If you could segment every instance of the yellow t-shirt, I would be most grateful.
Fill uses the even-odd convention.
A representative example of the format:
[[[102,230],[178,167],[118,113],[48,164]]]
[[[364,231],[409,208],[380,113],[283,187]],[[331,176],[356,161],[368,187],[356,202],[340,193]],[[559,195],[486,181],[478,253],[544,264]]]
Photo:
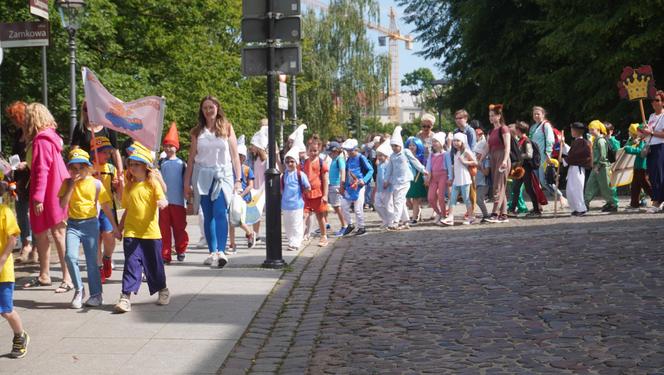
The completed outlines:
[[[7,240],[9,236],[18,236],[20,232],[15,216],[15,215],[9,207],[3,204],[0,204],[0,252],[2,252],[7,244]],[[7,260],[0,270],[0,282],[15,282],[14,267],[14,261],[11,252]]]
[[[153,185],[146,181],[142,181],[137,183],[130,183],[126,186],[122,195],[122,205],[126,210],[123,236],[128,237],[146,239],[161,239],[160,229],[158,224],[157,209],[157,201],[165,198],[163,190],[158,182]]]
[[[87,176],[87,177],[76,182],[69,202],[68,213],[70,219],[87,219],[99,216],[98,215],[97,202],[94,201],[97,194],[97,180],[91,176]],[[103,185],[100,186],[98,200],[99,204],[109,203],[111,200],[110,196]],[[59,196],[62,196],[67,189],[67,185],[63,184],[60,191]]]
[[[97,171],[101,173],[100,179],[103,185],[107,192],[112,192],[112,181],[117,175],[117,169],[109,163],[106,163],[97,167]]]

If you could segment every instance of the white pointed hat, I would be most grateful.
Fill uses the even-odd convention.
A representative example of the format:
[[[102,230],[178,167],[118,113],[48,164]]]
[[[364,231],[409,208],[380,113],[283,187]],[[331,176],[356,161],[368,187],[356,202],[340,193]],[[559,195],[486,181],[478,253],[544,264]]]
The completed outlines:
[[[388,157],[394,152],[392,151],[389,139],[387,140],[385,140],[376,150],[377,153],[380,153]]]
[[[297,129],[290,135],[289,134],[289,139],[293,140],[293,143],[292,148],[296,148],[299,152],[306,152],[306,147],[304,143],[304,130],[308,128],[306,124],[301,124],[303,125],[299,125]]]
[[[263,150],[267,150],[268,142],[268,127],[266,126],[262,126],[257,133],[254,134],[251,139],[251,145],[255,145],[254,146]]]
[[[396,126],[390,139],[390,145],[397,145],[403,148],[404,146],[403,140],[401,135],[402,127],[400,126]]]
[[[247,156],[247,148],[245,144],[245,137],[244,135],[240,135],[237,139],[237,146],[238,154],[241,155]]]
[[[465,148],[466,146],[467,148],[467,136],[463,133],[455,133],[453,136],[453,140],[457,140],[461,141]]]

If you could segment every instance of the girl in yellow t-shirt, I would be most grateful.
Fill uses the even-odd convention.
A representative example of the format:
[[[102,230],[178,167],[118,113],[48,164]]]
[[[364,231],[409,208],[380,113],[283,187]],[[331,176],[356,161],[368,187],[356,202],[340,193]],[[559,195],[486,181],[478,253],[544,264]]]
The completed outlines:
[[[115,312],[122,313],[131,311],[130,297],[132,293],[136,294],[140,287],[143,273],[145,275],[150,294],[159,293],[157,304],[166,306],[171,298],[166,283],[166,278],[163,261],[161,255],[161,234],[157,216],[158,208],[165,208],[168,204],[161,184],[158,179],[157,172],[150,167],[153,163],[154,159],[151,152],[136,141],[132,146],[132,152],[128,159],[128,166],[126,183],[122,196],[122,205],[125,209],[120,226],[123,230],[124,266],[122,285],[122,293],[118,302],[115,306]]]
[[[70,151],[68,167],[71,178],[64,181],[59,194],[61,206],[65,207],[68,203],[68,216],[65,245],[66,249],[65,257],[75,290],[74,296],[71,303],[71,307],[77,309],[82,307],[85,294],[78,262],[79,254],[79,247],[82,243],[86,261],[90,298],[85,302],[85,306],[96,307],[103,303],[101,277],[98,265],[98,239],[99,235],[98,206],[101,205],[103,211],[109,216],[115,237],[120,238],[120,233],[112,216],[110,205],[111,198],[101,182],[90,175],[92,165],[89,160],[89,154],[80,148]]]

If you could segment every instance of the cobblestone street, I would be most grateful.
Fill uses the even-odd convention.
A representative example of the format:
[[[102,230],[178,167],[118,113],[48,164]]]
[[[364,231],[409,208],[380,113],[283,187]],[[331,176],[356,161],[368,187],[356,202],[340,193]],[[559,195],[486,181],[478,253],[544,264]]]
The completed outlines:
[[[537,220],[513,220],[508,224],[440,228],[426,225],[398,233],[373,232],[366,236],[338,240],[331,251],[307,249],[294,264],[290,293],[274,291],[222,369],[221,373],[252,372],[358,374],[522,374],[631,374],[662,373],[664,369],[664,274],[663,247],[657,237],[662,224],[662,216],[624,214]],[[276,293],[283,298],[283,304],[276,302],[269,310]],[[312,252],[307,264],[303,264],[308,251]]]

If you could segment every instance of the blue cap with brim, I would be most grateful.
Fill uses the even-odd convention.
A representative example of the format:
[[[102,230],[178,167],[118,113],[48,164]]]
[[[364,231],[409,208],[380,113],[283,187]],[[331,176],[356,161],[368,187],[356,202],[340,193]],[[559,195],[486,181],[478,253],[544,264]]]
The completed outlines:
[[[75,158],[70,160],[69,160],[67,164],[69,165],[74,164],[85,164],[89,166],[92,166],[92,163],[88,160],[81,158]]]

